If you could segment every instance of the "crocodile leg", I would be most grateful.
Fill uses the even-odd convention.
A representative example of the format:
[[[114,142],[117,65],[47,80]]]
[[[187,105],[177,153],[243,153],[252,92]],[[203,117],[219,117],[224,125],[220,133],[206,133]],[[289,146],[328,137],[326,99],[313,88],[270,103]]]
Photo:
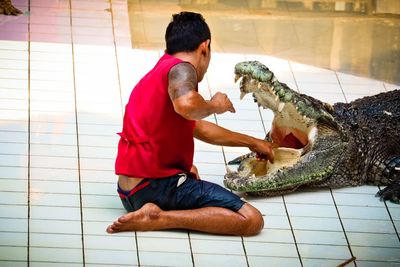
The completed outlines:
[[[378,198],[379,196],[381,200],[389,200],[394,203],[399,204],[400,204],[400,156],[396,156],[388,160],[382,173],[382,177],[386,180],[388,181],[389,185],[385,187],[385,188],[378,191],[376,195]]]
[[[11,15],[16,16],[23,13],[21,11],[13,6],[11,2],[11,0],[0,0],[0,14]]]

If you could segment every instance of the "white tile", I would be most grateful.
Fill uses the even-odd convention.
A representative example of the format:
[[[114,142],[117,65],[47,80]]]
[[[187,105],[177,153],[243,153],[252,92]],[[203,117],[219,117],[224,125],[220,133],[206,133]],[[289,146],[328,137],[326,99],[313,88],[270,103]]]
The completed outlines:
[[[365,233],[347,232],[346,234],[351,245],[351,246],[382,247],[396,248],[400,248],[400,244],[397,235],[393,233],[394,234],[372,233]]]
[[[358,232],[379,233],[395,233],[395,230],[391,221],[381,220],[376,220],[354,219],[344,219],[346,218],[342,219],[342,220],[345,230],[349,232]]]
[[[345,236],[343,232],[325,231],[318,231],[298,230],[294,230],[295,237],[298,244],[311,244],[334,245],[340,245],[344,246],[347,245],[346,237]]]
[[[162,238],[156,238],[138,237],[137,244],[138,242],[138,249],[141,251],[165,252],[182,253],[190,253],[190,247],[188,238],[182,239],[176,239],[170,238],[166,239]],[[192,239],[192,249],[194,244],[199,244],[197,243],[202,241],[197,240],[194,243]],[[198,252],[195,249],[194,251]]]
[[[12,154],[27,155],[28,153],[28,144],[26,143],[0,143],[0,154]]]
[[[27,260],[25,261],[20,261],[22,262],[16,261],[1,261],[0,259],[0,265],[3,267],[27,267],[28,265]],[[30,266],[32,266],[31,264]]]
[[[80,214],[80,210],[79,208],[71,207],[50,207],[36,206],[32,206],[30,210],[32,219],[58,220],[74,220],[79,221],[81,218]]]
[[[77,139],[75,135],[57,134],[53,134],[35,133],[31,133],[31,143],[38,144],[42,144],[63,145],[76,145],[77,143]]]
[[[82,263],[83,260],[82,249],[60,248],[55,248],[45,247],[47,248],[30,247],[30,260],[33,261],[55,262],[76,263]]]
[[[121,208],[117,209],[108,209],[88,208],[84,208],[83,211],[83,218],[85,222],[94,221],[105,222],[110,223],[114,221],[126,213],[121,204]]]
[[[356,256],[358,260],[377,261],[397,262],[400,263],[400,248],[390,248],[368,247],[362,247],[352,246],[352,250],[354,255]]]
[[[155,252],[139,251],[139,258],[141,266],[180,266],[184,267],[185,266],[193,266],[191,254],[187,253],[181,253],[159,252]]]
[[[103,222],[89,221],[84,221],[83,224],[83,232],[87,235],[104,235],[109,236],[107,235],[111,235],[106,232],[106,228],[114,221],[118,218],[116,217],[111,221]],[[123,236],[128,237],[132,239],[135,239],[135,233],[133,232],[120,232],[122,233],[117,233],[112,235],[119,236]]]
[[[60,145],[38,144],[30,144],[30,155],[33,156],[53,156],[58,157],[62,156],[67,157],[77,157],[78,153],[77,146]]]
[[[342,231],[342,228],[340,222],[338,218],[328,218],[306,217],[295,217],[293,216],[290,218],[293,229],[302,230],[311,230],[332,231]]]
[[[161,239],[159,238],[168,239],[170,238],[175,239],[187,239],[188,237],[188,231],[186,230],[182,230],[176,229],[174,230],[168,230],[148,231],[140,231],[136,232],[136,236],[139,237],[152,238],[156,238]],[[199,238],[199,235],[205,239],[207,238],[202,235],[206,235],[208,237],[215,237],[215,235],[208,235],[204,233],[196,232],[193,233],[190,233],[191,238]]]
[[[273,266],[280,267],[278,266],[293,267],[298,267],[302,266],[299,259],[292,257],[294,258],[284,257],[286,258],[280,257],[274,257],[254,256],[248,256],[248,258],[249,266],[254,267],[263,267],[268,266],[275,267]],[[303,265],[306,266],[308,265]]]
[[[238,266],[236,267],[247,266],[247,264],[245,256],[237,255],[227,255],[207,254],[195,254],[193,255],[194,259],[194,262],[195,266],[204,267],[210,266],[233,267]],[[185,265],[188,266],[192,266],[190,265]]]
[[[260,256],[283,257],[297,257],[297,252],[296,248],[294,244],[273,243],[253,242],[245,242],[246,255],[251,256]]]
[[[27,246],[28,242],[28,233],[24,233],[18,232],[19,233],[13,232],[0,232],[0,246]]]
[[[0,260],[9,261],[26,261],[27,259],[27,248],[25,247],[15,247],[9,246],[11,247],[4,246],[6,247],[0,246]]]
[[[28,190],[28,181],[24,179],[19,180],[15,179],[11,179],[1,178],[0,181],[0,187],[2,191],[19,192],[27,192]]]
[[[28,229],[27,210],[26,208],[26,212],[24,217],[20,218],[1,218],[0,216],[0,231],[5,232],[16,232],[27,233]]]
[[[130,236],[126,236],[110,235],[111,234],[98,236],[92,235],[88,235],[86,234],[84,238],[85,245],[85,249],[96,249],[103,250],[112,249],[119,250],[117,249],[123,250],[132,251],[136,250],[136,241],[134,237]]]
[[[61,181],[44,181],[34,180],[36,181],[31,181],[30,185],[31,187],[31,192],[36,193],[44,193],[63,194],[73,194],[78,195],[79,193],[79,185],[77,182]]]
[[[268,229],[263,229],[261,233],[255,236],[247,237],[242,238],[247,242],[263,242],[274,243],[272,242],[279,243],[294,243],[293,235],[291,230],[279,229],[272,229],[266,228]],[[297,236],[296,234],[296,238],[297,240]],[[299,240],[296,241],[299,242]]]
[[[25,155],[1,155],[0,153],[0,164],[4,166],[23,167],[29,166],[28,165],[28,157]]]
[[[87,264],[93,264],[102,265],[106,264],[107,266],[111,266],[111,264],[119,265],[138,266],[138,263],[136,251],[126,250],[122,250],[121,251],[119,247],[117,250],[99,250],[85,249],[85,260]]]
[[[37,219],[31,219],[30,222],[30,232],[33,233],[41,233],[64,234],[81,234],[81,222],[79,221],[65,220],[53,220],[43,219],[45,220]]]
[[[6,110],[0,109],[0,120],[5,120],[17,121],[15,120],[23,121],[27,121],[28,119],[28,113],[27,111],[15,110]]]
[[[87,195],[101,195],[116,196],[117,194],[117,183],[106,183],[86,182],[82,182],[81,186],[82,190],[82,194]]]
[[[359,194],[343,193],[339,193],[333,192],[333,194],[336,204],[338,205],[363,206],[384,207],[384,203],[380,201],[379,200],[379,199],[375,197],[375,193],[371,194]]]
[[[86,208],[112,208],[116,209],[121,208],[121,201],[118,195],[117,196],[116,192],[114,196],[90,195],[83,195],[82,198],[82,206]]]
[[[81,180],[84,182],[89,182],[108,183],[113,183],[116,185],[118,179],[114,172],[115,171],[105,170],[81,170]]]
[[[76,234],[75,235],[69,234],[54,234],[34,233],[30,233],[29,237],[30,239],[30,246],[32,247],[55,248],[82,248],[82,239],[80,235]]]
[[[338,266],[343,263],[349,259],[319,259],[307,258],[303,258],[302,260],[303,266],[307,267],[320,266]],[[351,264],[345,266],[351,267],[355,267],[354,263],[349,263]],[[359,266],[358,264],[358,260],[357,262],[357,266]]]
[[[117,145],[113,147],[101,147],[85,146],[81,145],[79,148],[80,157],[83,158],[96,158],[111,159],[115,160],[115,158],[117,154]]]
[[[3,120],[5,121],[2,121],[0,128],[3,131],[22,132],[28,132],[28,121],[21,120],[17,121],[7,120]]]
[[[284,196],[285,202],[288,203],[310,204],[315,204],[317,199],[318,200],[317,204],[326,205],[333,205],[333,201],[332,196],[329,190],[319,189],[315,190],[309,189],[311,190],[304,190],[298,191],[293,194],[289,194]]]
[[[271,215],[286,216],[286,212],[285,207],[283,203],[273,203],[257,201],[250,201],[250,205],[251,204],[259,210],[262,214],[267,216],[267,218]]]
[[[290,216],[294,216],[313,217],[318,217],[335,218],[337,217],[337,213],[336,208],[332,205],[323,205],[301,204],[297,204],[287,203],[286,207]]]
[[[75,182],[79,181],[77,168],[75,169],[67,169],[45,168],[32,168],[31,166],[30,173],[30,178],[33,180],[49,180],[58,181],[56,180],[63,181],[75,181]]]
[[[31,205],[40,206],[52,206],[73,207],[80,207],[80,199],[78,194],[66,194],[48,193],[34,192],[35,188],[33,187],[31,190],[30,199],[30,203]]]
[[[8,143],[20,143],[25,144],[23,143],[28,143],[28,133],[26,132],[22,132],[4,131],[0,131],[0,140],[3,142]]]
[[[363,219],[370,220],[368,219],[385,220],[390,220],[390,218],[386,208],[382,207],[365,207],[345,206],[339,206],[338,208],[340,215],[341,218],[356,219]]]
[[[290,225],[287,216],[265,216],[264,219],[264,228],[279,229],[290,229]]]
[[[220,254],[225,255],[223,254],[236,255],[244,255],[244,252],[242,242],[234,241],[211,240],[205,240],[193,239],[192,238],[191,243],[192,250],[194,254]]]
[[[4,204],[5,205],[1,204],[0,207],[0,218],[27,218],[28,214],[28,211],[27,202],[25,202],[25,205],[19,204],[20,205]]]
[[[0,78],[0,84],[1,88],[18,89],[24,89],[28,88],[28,81],[26,80],[5,79],[4,79]],[[1,55],[1,51],[0,53]],[[26,94],[26,91],[25,92]]]
[[[0,197],[0,203],[3,205],[26,205],[28,201],[28,196],[26,192],[1,192]]]
[[[302,244],[298,244],[298,246],[299,252],[302,258],[309,258],[332,259],[341,259],[345,260],[350,258],[352,257],[349,250],[347,246],[335,246],[325,245],[317,244],[319,245]]]
[[[111,171],[115,169],[115,158],[106,159],[104,158],[82,158],[84,157],[80,158],[80,165],[82,169],[91,170],[107,170]]]
[[[76,157],[58,157],[38,156],[31,156],[30,159],[30,165],[35,168],[60,168],[73,169],[78,168],[78,158]]]

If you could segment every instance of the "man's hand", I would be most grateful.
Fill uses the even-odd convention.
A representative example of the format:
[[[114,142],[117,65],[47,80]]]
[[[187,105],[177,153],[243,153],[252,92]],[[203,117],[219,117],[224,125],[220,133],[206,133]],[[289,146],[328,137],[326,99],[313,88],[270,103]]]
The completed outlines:
[[[249,147],[250,150],[257,153],[257,157],[261,159],[268,160],[272,163],[274,162],[274,157],[273,148],[276,148],[280,146],[275,143],[272,143],[264,140],[258,139],[255,138],[254,141],[253,145]]]
[[[214,106],[216,115],[217,114],[221,114],[227,111],[234,113],[236,112],[234,107],[232,103],[226,94],[218,92],[210,99],[210,104]]]

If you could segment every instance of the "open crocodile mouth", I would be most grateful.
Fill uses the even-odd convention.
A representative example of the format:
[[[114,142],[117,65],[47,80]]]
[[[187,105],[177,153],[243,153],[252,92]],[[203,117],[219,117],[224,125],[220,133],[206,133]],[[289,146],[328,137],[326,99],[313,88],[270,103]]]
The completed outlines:
[[[274,163],[272,163],[259,157],[250,157],[243,160],[238,169],[238,174],[243,177],[253,176],[254,177],[271,175],[285,168],[291,167],[301,160],[301,157],[309,151],[317,136],[317,126],[316,121],[303,115],[298,111],[298,107],[292,101],[284,102],[273,88],[261,83],[254,84],[246,80],[246,76],[243,76],[240,84],[241,94],[241,99],[248,93],[252,92],[255,101],[258,105],[271,110],[274,112],[274,117],[270,131],[267,139],[280,146],[274,149],[274,154],[275,158]]]

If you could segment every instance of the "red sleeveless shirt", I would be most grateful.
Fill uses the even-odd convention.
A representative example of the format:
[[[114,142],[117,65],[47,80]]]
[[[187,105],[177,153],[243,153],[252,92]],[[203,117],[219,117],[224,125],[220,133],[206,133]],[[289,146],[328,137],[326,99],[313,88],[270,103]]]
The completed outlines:
[[[143,77],[135,87],[126,106],[123,122],[123,130],[119,134],[121,138],[118,145],[118,152],[115,164],[115,173],[118,175],[124,175],[139,178],[160,178],[174,175],[180,172],[189,172],[193,164],[194,146],[193,133],[195,125],[195,121],[188,120],[175,112],[172,102],[168,93],[168,74],[171,68],[177,64],[184,61],[167,54],[164,54],[152,70]]]

